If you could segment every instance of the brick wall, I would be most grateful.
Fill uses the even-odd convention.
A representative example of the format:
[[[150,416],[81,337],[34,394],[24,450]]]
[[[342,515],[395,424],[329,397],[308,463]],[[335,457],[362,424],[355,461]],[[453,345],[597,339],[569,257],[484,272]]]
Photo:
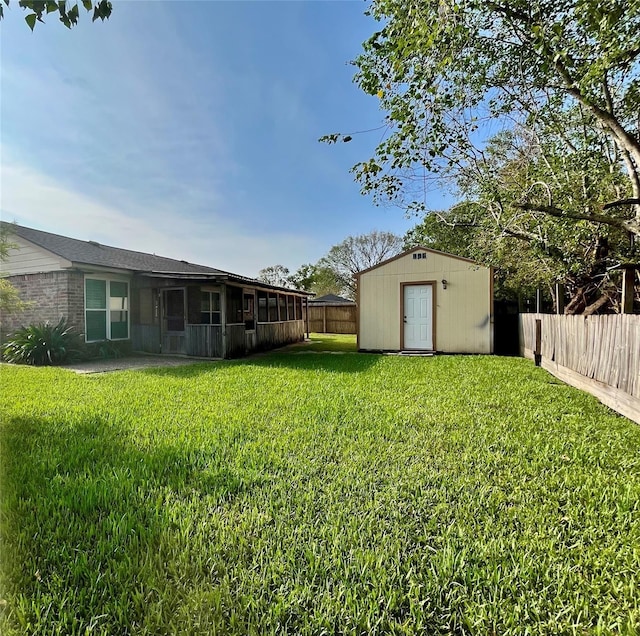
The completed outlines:
[[[52,272],[11,276],[6,279],[18,290],[21,300],[31,303],[29,307],[23,311],[15,314],[7,313],[0,315],[0,329],[2,334],[6,334],[21,326],[48,321],[55,325],[62,317],[66,318],[69,324],[73,324],[80,333],[84,333],[84,277],[81,272],[61,271]]]

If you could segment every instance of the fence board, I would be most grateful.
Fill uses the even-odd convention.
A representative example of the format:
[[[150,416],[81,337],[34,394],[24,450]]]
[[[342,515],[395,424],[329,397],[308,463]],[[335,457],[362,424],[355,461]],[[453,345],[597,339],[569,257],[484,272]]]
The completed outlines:
[[[591,392],[607,405],[640,423],[640,315],[571,316],[547,314],[521,314],[519,327],[521,355],[532,358],[535,347],[535,320],[542,320],[542,366],[569,383]]]
[[[356,318],[357,313],[355,304],[351,305],[339,304],[333,305],[327,304],[317,305],[309,304],[309,326],[311,332],[320,333],[332,333],[355,334],[357,329]]]

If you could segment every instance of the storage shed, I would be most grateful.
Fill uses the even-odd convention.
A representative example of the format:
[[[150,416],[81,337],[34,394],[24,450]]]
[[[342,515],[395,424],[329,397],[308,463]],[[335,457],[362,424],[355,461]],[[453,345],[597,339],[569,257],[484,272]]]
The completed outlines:
[[[493,352],[493,268],[483,266],[468,259],[422,247],[416,247],[357,274],[358,332],[358,349],[362,351],[406,351],[489,354]]]

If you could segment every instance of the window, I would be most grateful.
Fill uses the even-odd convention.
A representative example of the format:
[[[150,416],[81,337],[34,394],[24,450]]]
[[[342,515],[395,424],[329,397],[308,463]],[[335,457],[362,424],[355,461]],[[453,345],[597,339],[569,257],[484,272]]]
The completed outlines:
[[[279,309],[279,321],[287,321],[287,315],[286,296],[280,294],[278,295]]]
[[[129,282],[106,279],[85,278],[85,338],[87,342],[106,340],[120,340],[129,338]]]
[[[244,292],[243,310],[244,312],[243,316],[245,324],[245,328],[248,330],[255,330],[255,296],[254,292]]]
[[[287,296],[288,318],[288,320],[292,320],[291,321],[295,320],[295,305],[294,307],[295,297],[293,296]]]
[[[300,297],[296,297],[295,301],[296,305],[296,319],[298,320],[302,320],[303,318],[302,304],[302,300]]]
[[[277,298],[277,294],[273,293],[269,293],[268,298],[268,306],[269,322],[278,322],[278,311]]]
[[[258,322],[268,322],[268,296],[267,292],[261,291],[257,291],[258,305]]]
[[[227,305],[226,310],[227,320],[227,324],[240,324],[244,322],[243,317],[243,292],[242,288],[231,286],[226,287],[226,299]]]
[[[221,324],[220,292],[214,291],[201,291],[201,324],[206,324],[217,325]]]

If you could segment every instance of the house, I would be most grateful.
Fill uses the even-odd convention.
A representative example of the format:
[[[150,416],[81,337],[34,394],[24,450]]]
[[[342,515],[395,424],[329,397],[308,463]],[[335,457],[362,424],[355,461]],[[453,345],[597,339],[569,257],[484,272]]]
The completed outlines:
[[[354,305],[355,307],[355,302],[347,298],[342,297],[334,294],[327,294],[325,295],[309,299],[310,305]]]
[[[309,327],[310,331],[318,333],[329,333],[352,334],[356,334],[356,320],[357,312],[356,303],[353,301],[334,294],[328,294],[318,297],[309,299]]]
[[[421,247],[416,247],[357,274],[358,334],[358,349],[364,351],[411,351],[488,354],[493,352],[493,269],[480,265],[468,259]]]
[[[10,225],[10,241],[17,245],[2,264],[2,274],[19,290],[22,300],[30,302],[30,308],[19,314],[1,316],[3,334],[32,322],[56,322],[63,316],[83,334],[87,343],[103,341],[130,341],[132,350],[151,353],[180,354],[212,358],[238,357],[253,351],[268,349],[304,339],[307,292],[277,287],[236,274],[197,264],[71,238],[16,225]]]

